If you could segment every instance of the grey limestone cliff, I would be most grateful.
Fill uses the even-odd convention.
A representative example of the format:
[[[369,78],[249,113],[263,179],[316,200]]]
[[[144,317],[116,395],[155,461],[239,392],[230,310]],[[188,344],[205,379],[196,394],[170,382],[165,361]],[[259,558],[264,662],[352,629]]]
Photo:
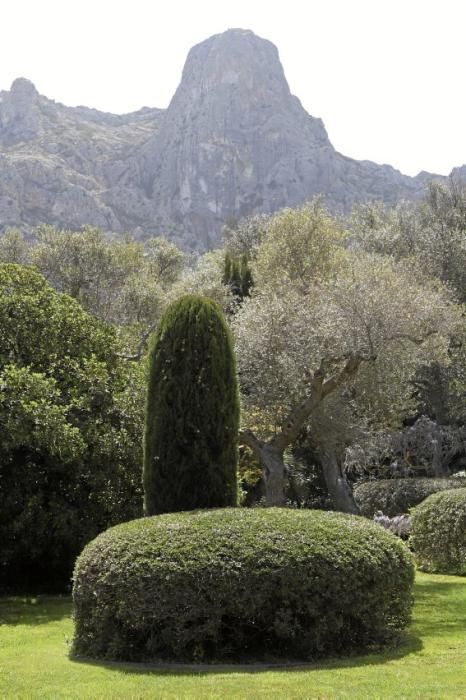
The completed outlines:
[[[246,30],[234,29],[214,36],[190,50],[178,88],[167,110],[144,108],[128,115],[113,115],[82,107],[70,108],[41,96],[27,79],[17,79],[9,91],[0,92],[0,230],[15,226],[27,229],[43,222],[70,229],[89,223],[117,233],[127,230],[163,234],[187,248],[205,249],[218,243],[223,223],[255,212],[272,212],[282,207],[300,204],[321,192],[331,208],[347,211],[354,202],[377,198],[389,202],[420,196],[428,175],[424,173],[413,179],[388,166],[347,158],[334,150],[322,121],[307,114],[297,97],[291,95],[275,45]]]

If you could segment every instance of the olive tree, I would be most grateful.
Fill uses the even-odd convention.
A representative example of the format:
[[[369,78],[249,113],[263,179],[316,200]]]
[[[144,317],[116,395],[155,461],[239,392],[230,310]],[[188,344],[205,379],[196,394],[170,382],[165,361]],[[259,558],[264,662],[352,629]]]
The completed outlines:
[[[318,198],[296,209],[283,209],[269,218],[263,238],[255,253],[254,278],[259,286],[272,285],[277,289],[291,284],[305,291],[308,285],[323,279],[335,269],[342,254],[341,243],[344,237],[344,233],[336,219],[329,215]]]
[[[417,203],[403,202],[394,207],[388,207],[379,203],[357,206],[348,223],[351,230],[352,250],[376,252],[392,257],[399,261],[408,260],[434,278],[442,280],[452,291],[458,302],[466,302],[466,183],[451,177],[447,183],[432,182],[428,184],[424,198]],[[433,463],[437,474],[448,473],[464,460],[465,453],[461,446],[453,455],[450,450],[439,449],[439,435],[456,433],[452,444],[461,445],[463,441],[462,434],[466,424],[465,393],[466,380],[465,339],[466,327],[463,321],[463,332],[455,335],[450,344],[448,365],[437,361],[429,362],[419,367],[412,382],[418,403],[410,418],[410,423],[416,418],[427,417],[432,423],[420,424],[431,426],[426,432],[426,440],[437,446]],[[385,445],[391,442],[390,434],[382,434],[367,443],[367,458],[371,462],[372,456],[385,451]],[[420,439],[410,461],[420,467],[426,462]],[[404,462],[397,458],[392,462],[398,466]]]
[[[80,230],[60,230],[48,225],[40,225],[27,240],[20,232],[12,230],[6,232],[0,239],[0,261],[34,265],[45,277],[53,288],[74,298],[88,311],[108,322],[124,325],[153,321],[150,310],[158,307],[157,300],[179,279],[185,264],[185,254],[173,244],[160,236],[149,238],[143,242],[135,239],[129,234],[119,238],[112,238],[96,227],[85,226]]]
[[[304,286],[301,279],[277,290],[274,286],[265,286],[244,303],[233,321],[246,421],[241,436],[242,443],[249,446],[262,463],[268,505],[281,505],[284,501],[285,480],[284,451],[295,442],[303,428],[327,405],[336,407],[348,401],[341,390],[360,380],[360,402],[366,415],[382,416],[402,414],[410,397],[408,382],[418,365],[434,358],[441,362],[447,361],[447,338],[457,327],[459,314],[447,291],[438,283],[422,277],[417,270],[379,256],[346,254],[344,264],[338,264],[336,272]],[[319,444],[326,482],[338,508],[354,512],[356,508],[335,452],[334,422],[330,421],[330,429],[320,435]]]
[[[356,206],[349,221],[353,243],[358,249],[392,256],[398,260],[409,258],[416,260],[427,271],[452,287],[459,301],[466,302],[466,183],[452,179],[446,184],[432,182],[428,185],[424,198],[418,203],[403,202],[394,207],[389,207],[380,203],[372,203]]]

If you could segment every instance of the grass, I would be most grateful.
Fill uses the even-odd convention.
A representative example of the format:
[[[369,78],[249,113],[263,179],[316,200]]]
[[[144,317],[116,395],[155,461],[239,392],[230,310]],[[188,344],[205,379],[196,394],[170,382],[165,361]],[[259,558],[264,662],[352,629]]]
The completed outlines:
[[[415,586],[415,606],[413,623],[402,645],[382,655],[368,655],[285,669],[212,668],[175,670],[171,669],[150,670],[132,666],[76,662],[67,658],[68,642],[72,635],[69,598],[0,598],[0,698],[80,699],[119,698],[129,699],[262,698],[383,698],[466,699],[466,578],[418,573]]]

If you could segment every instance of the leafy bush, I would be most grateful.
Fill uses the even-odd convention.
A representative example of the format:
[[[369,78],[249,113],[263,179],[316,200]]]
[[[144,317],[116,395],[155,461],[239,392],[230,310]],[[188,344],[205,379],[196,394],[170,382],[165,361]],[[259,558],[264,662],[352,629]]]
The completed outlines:
[[[402,478],[396,479],[370,481],[358,484],[354,487],[354,496],[362,515],[371,518],[380,510],[384,515],[391,517],[404,514],[432,494],[443,490],[459,488],[466,486],[466,479],[450,478]]]
[[[412,525],[410,541],[420,568],[426,571],[462,575],[466,575],[466,487],[453,490],[444,491],[432,495],[425,500],[412,511]]]
[[[85,312],[75,300],[52,289],[42,275],[28,267],[2,264],[0,268],[0,492],[0,587],[29,590],[62,588],[69,583],[75,559],[85,543],[110,526],[138,516],[142,511],[142,493],[140,478],[143,408],[143,368],[118,358],[119,347],[114,329]]]
[[[237,505],[237,479],[239,400],[235,361],[230,331],[219,307],[214,301],[197,295],[186,295],[171,304],[161,320],[151,348],[144,446],[144,496],[145,514],[150,515],[166,512]]]
[[[79,656],[134,661],[165,659],[198,661],[255,660],[262,658],[311,658],[372,648],[395,638],[409,620],[414,569],[409,551],[402,542],[378,526],[362,518],[334,512],[281,509],[220,509],[154,516],[126,523],[108,530],[86,546],[75,566],[73,597],[76,627],[72,653]]]

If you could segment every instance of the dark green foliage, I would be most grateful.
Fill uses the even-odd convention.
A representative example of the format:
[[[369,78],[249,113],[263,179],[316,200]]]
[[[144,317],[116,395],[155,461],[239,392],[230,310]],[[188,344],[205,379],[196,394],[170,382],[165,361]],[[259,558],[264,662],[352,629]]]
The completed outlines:
[[[272,509],[228,509],[163,515],[126,523],[109,530],[87,546],[77,561],[74,577],[74,613],[76,625],[73,654],[91,657],[135,661],[162,659],[200,661],[241,660],[252,661],[267,658],[307,659],[372,649],[397,637],[410,618],[414,569],[408,548],[396,537],[363,518],[332,512]]]
[[[354,497],[360,509],[361,515],[372,518],[376,512],[380,511],[385,515],[391,517],[407,513],[412,508],[432,494],[442,490],[459,488],[466,486],[466,479],[456,478],[399,478],[401,479],[375,480],[357,484],[354,489]]]
[[[426,571],[449,574],[466,575],[466,487],[444,491],[431,495],[412,511],[410,544],[415,553],[416,559],[421,569]]]
[[[69,582],[75,557],[86,542],[111,525],[141,514],[140,468],[143,414],[140,369],[133,364],[118,360],[115,333],[110,327],[86,313],[74,299],[54,291],[36,270],[18,265],[0,265],[0,432],[2,443],[0,458],[0,587],[56,590]]]
[[[238,297],[242,297],[242,289],[240,267],[238,261],[233,260],[232,265],[230,282],[230,286],[233,294]]]
[[[219,308],[212,300],[194,295],[188,295],[170,305],[161,321],[153,342],[151,351],[144,448],[144,474],[145,512],[149,515],[165,512],[236,505],[237,481],[236,477],[239,410],[239,402],[235,363],[231,334]]]
[[[241,259],[240,271],[241,285],[241,297],[250,296],[250,292],[254,284],[253,280],[252,273],[247,256],[243,255]]]
[[[224,269],[222,279],[222,283],[225,285],[229,285],[231,280],[232,274],[232,259],[231,255],[228,251],[225,255],[224,264]]]
[[[249,296],[253,285],[253,278],[247,255],[243,254],[240,260],[237,258],[233,258],[228,251],[225,255],[223,276],[222,277],[222,282],[230,287],[232,294],[241,301],[244,297]]]

